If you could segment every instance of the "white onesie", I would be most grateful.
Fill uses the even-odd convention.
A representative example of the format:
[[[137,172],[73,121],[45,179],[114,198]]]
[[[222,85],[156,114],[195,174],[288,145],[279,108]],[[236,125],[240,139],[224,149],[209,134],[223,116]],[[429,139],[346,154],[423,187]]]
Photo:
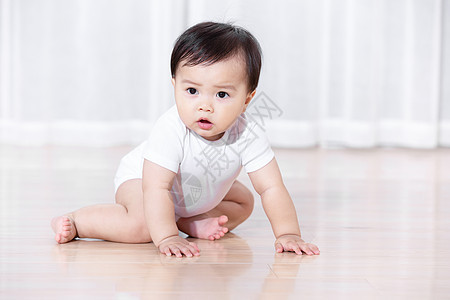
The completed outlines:
[[[249,122],[243,113],[225,133],[221,139],[214,141],[208,141],[193,131],[187,128],[180,118],[176,106],[174,106],[161,116],[152,128],[149,138],[125,156],[121,161],[115,177],[115,191],[124,182],[131,179],[142,178],[143,163],[145,158],[177,174],[171,192],[175,208],[175,214],[179,217],[188,217],[209,211],[221,202],[229,190],[243,166],[247,173],[258,170],[270,162],[274,156],[264,131],[256,122]]]

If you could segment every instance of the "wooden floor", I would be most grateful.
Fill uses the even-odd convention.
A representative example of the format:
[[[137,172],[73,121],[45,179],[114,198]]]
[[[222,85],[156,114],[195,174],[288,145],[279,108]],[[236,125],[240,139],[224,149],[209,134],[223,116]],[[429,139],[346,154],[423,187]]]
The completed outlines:
[[[224,238],[216,242],[197,240],[203,254],[197,258],[170,258],[159,254],[153,244],[134,245],[82,240],[60,245],[55,244],[49,223],[52,217],[90,204],[111,202],[113,198],[113,177],[120,158],[130,148],[76,149],[58,147],[36,148],[0,146],[0,299],[289,299],[450,299],[450,148],[429,151],[384,149],[372,150],[275,150],[287,186],[296,204],[304,239],[315,243],[320,247],[321,255],[316,257],[298,256],[290,253],[276,254],[273,247],[274,238],[259,201],[250,219]],[[241,173],[240,179],[250,187],[248,177]]]

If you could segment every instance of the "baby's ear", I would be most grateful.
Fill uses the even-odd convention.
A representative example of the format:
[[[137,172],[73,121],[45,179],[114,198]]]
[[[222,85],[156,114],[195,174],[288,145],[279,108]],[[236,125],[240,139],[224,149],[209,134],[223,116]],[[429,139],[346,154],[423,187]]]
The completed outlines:
[[[243,112],[245,112],[247,108],[247,107],[253,98],[256,92],[256,90],[252,91],[254,92],[250,92],[247,96],[245,103]]]
[[[173,87],[175,87],[175,77],[172,77],[171,80]]]

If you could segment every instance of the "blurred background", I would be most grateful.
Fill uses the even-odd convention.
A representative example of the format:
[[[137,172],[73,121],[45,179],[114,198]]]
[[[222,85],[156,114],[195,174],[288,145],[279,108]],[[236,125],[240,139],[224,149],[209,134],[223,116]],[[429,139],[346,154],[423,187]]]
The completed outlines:
[[[112,146],[137,144],[146,138],[154,121],[174,103],[170,79],[169,60],[174,41],[189,26],[204,21],[232,22],[250,30],[260,42],[264,53],[264,63],[257,95],[262,95],[280,108],[278,115],[266,118],[269,138],[275,147],[341,147],[364,148],[386,146],[430,149],[450,145],[450,0],[366,0],[232,1],[191,0],[187,1],[105,0],[60,1],[56,0],[0,0],[0,143],[16,145]]]

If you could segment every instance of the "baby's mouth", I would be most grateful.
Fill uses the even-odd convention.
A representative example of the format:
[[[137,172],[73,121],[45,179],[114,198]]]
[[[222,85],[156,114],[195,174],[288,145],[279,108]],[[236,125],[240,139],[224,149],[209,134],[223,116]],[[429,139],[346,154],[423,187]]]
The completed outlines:
[[[209,120],[205,119],[201,119],[197,121],[198,125],[201,129],[210,129],[212,126],[213,125]]]

